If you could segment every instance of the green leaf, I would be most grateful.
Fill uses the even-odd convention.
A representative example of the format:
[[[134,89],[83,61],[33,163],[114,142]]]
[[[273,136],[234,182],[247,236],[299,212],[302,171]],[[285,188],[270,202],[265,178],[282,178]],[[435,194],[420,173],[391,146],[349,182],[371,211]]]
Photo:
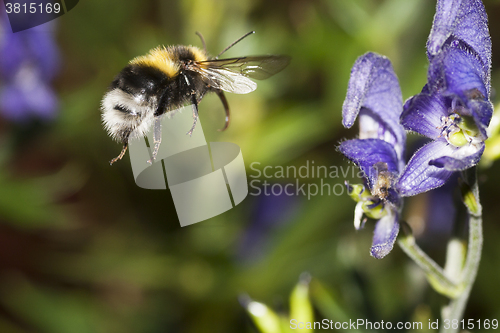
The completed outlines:
[[[264,304],[262,303],[251,300],[244,303],[246,303],[245,307],[251,318],[261,333],[282,333],[281,326],[281,322],[280,318],[274,311]]]
[[[337,321],[342,322],[349,321],[349,319],[357,317],[346,312],[338,302],[337,297],[320,282],[316,278],[311,284],[310,290],[311,294],[311,297],[319,311],[327,318],[335,318]]]
[[[314,320],[313,309],[311,303],[309,299],[309,291],[310,275],[306,273],[301,276],[299,283],[296,286],[292,292],[290,296],[290,319],[295,319],[299,322],[311,322]]]

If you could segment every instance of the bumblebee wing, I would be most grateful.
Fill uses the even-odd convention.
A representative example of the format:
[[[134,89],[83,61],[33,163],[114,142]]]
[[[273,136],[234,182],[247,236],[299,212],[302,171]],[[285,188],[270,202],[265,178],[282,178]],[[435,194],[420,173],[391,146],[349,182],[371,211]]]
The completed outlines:
[[[223,68],[198,68],[196,72],[200,73],[210,86],[214,88],[222,90],[228,92],[239,94],[244,94],[249,93],[253,91],[257,88],[257,84],[253,81],[246,77],[242,75]]]
[[[290,63],[290,57],[281,55],[270,55],[266,56],[252,56],[235,58],[221,59],[216,59],[199,62],[198,64],[201,68],[224,69],[236,74],[239,74],[249,78],[261,80],[266,79],[284,69]]]
[[[277,73],[287,66],[290,60],[288,56],[271,55],[269,56],[255,56],[234,58],[222,59],[218,59],[196,62],[190,69],[200,73],[204,78],[212,87],[233,93],[244,94],[254,91],[257,87],[256,83],[249,79],[265,79]]]

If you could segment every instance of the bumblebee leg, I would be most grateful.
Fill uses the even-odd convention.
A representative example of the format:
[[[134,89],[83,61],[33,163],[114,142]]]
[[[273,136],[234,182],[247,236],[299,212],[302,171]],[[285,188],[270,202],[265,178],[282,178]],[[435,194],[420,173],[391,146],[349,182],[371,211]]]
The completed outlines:
[[[225,120],[225,124],[223,128],[218,130],[219,131],[223,131],[227,129],[229,125],[230,119],[230,111],[228,103],[222,90],[217,90],[216,93],[220,99],[224,107],[225,113],[226,115]]]
[[[192,99],[191,97],[192,102],[193,116],[193,120],[194,118],[193,124],[191,128],[187,133],[187,135],[191,136],[196,126],[198,119],[198,104],[197,99],[195,94],[192,94]]]
[[[116,162],[116,161],[121,160],[125,153],[128,147],[128,142],[125,142],[122,149],[121,153],[115,158],[110,161],[110,165],[111,165]]]
[[[203,92],[198,93],[197,103],[199,104],[206,93],[206,91],[201,91]]]
[[[150,164],[151,164],[155,161],[157,154],[158,153],[162,138],[161,133],[162,135],[161,126],[161,118],[159,117],[155,117],[154,128],[153,136],[154,144],[154,148],[153,150],[151,159],[146,162]]]

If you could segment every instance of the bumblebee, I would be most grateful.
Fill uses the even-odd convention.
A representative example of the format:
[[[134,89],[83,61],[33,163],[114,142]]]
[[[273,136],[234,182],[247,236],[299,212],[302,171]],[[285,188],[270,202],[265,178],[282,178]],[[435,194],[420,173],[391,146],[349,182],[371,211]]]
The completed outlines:
[[[383,162],[377,162],[374,166],[374,171],[376,172],[377,178],[374,185],[373,183],[372,194],[380,199],[385,200],[390,196],[390,189],[393,188],[397,177],[394,173],[389,171],[387,163]]]
[[[123,157],[127,149],[129,139],[143,137],[154,124],[154,147],[150,164],[155,160],[161,141],[161,123],[160,116],[173,114],[184,105],[190,103],[193,110],[193,125],[186,134],[191,135],[195,128],[198,118],[198,104],[206,93],[213,92],[217,94],[223,105],[226,116],[223,131],[228,127],[230,119],[230,109],[223,92],[245,94],[254,91],[257,87],[256,83],[250,79],[265,79],[277,73],[287,66],[290,60],[289,56],[275,55],[239,57],[235,58],[219,59],[222,54],[241,40],[255,31],[246,34],[228,46],[214,58],[209,58],[203,37],[198,33],[203,45],[203,50],[193,46],[162,46],[151,50],[147,55],[136,57],[115,77],[101,103],[102,119],[104,127],[112,138],[124,144],[121,153],[109,162],[112,164]]]

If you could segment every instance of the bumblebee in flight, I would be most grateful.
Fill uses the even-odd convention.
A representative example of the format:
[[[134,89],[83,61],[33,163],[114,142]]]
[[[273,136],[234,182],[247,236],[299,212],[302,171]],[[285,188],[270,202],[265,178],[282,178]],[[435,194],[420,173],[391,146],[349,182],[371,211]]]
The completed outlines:
[[[226,114],[224,130],[229,126],[230,112],[224,92],[240,94],[250,93],[257,88],[257,84],[250,79],[265,79],[279,72],[288,65],[291,57],[279,55],[253,56],[219,59],[219,57],[231,47],[255,31],[246,34],[231,44],[215,58],[210,58],[207,53],[204,39],[199,33],[203,46],[203,50],[193,46],[162,46],[151,50],[147,55],[136,57],[115,77],[101,103],[102,119],[105,128],[110,136],[123,144],[122,152],[109,163],[112,164],[123,157],[127,149],[129,139],[143,137],[153,125],[154,148],[150,162],[154,162],[161,142],[161,116],[175,111],[188,103],[192,105],[194,123],[187,134],[191,135],[198,121],[198,104],[207,92],[215,92],[221,100]]]

